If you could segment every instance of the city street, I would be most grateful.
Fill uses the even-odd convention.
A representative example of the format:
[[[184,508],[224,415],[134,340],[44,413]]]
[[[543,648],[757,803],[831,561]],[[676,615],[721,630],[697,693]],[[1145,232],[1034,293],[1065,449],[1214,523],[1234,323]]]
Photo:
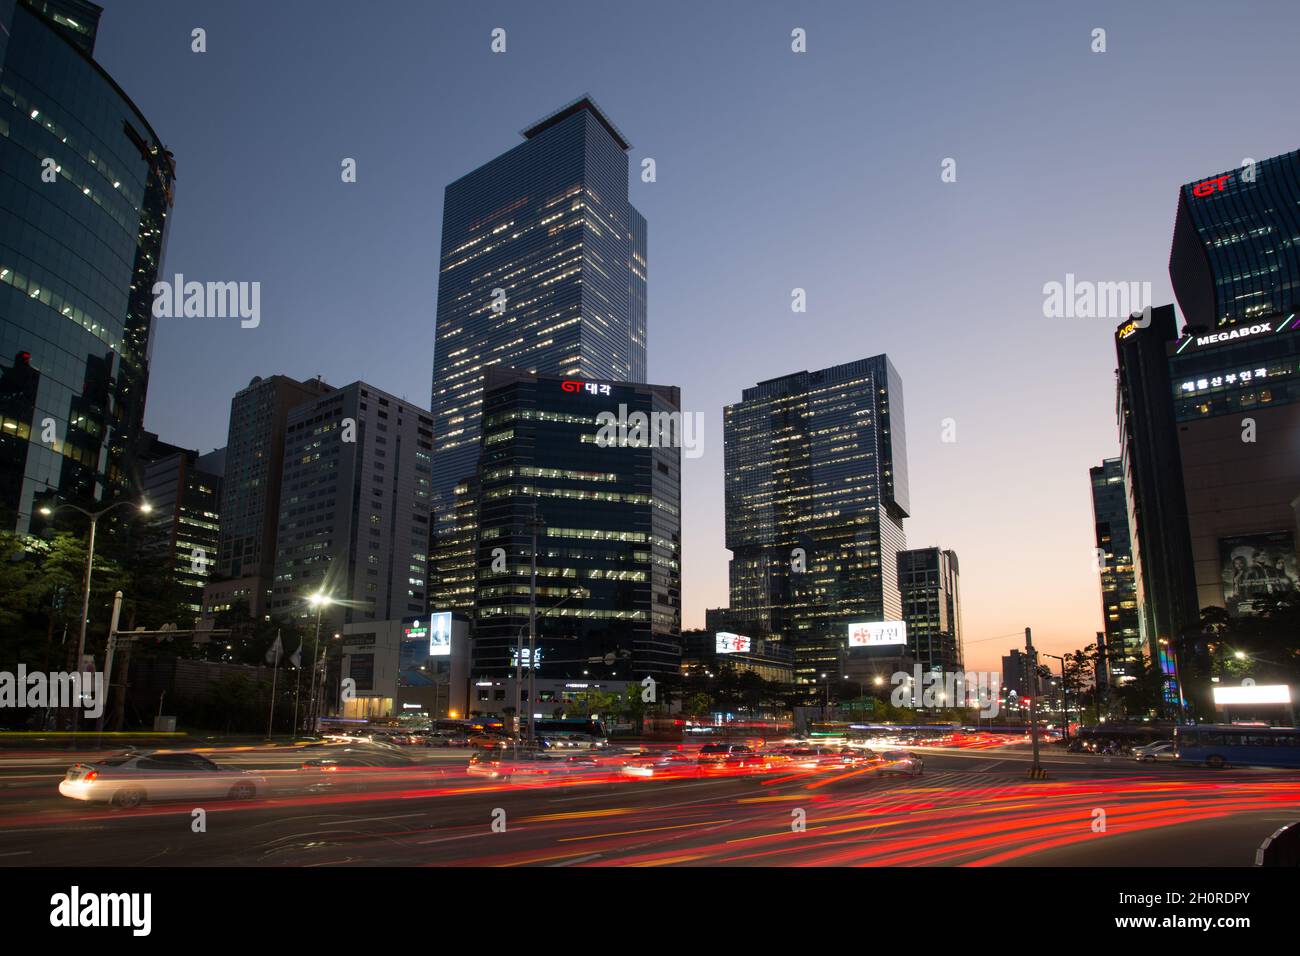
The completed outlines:
[[[379,772],[362,787],[338,792],[300,792],[301,751],[246,750],[210,755],[226,766],[264,770],[270,793],[253,801],[149,804],[131,811],[64,800],[54,789],[71,759],[57,754],[0,757],[0,863],[23,866],[438,865],[537,866],[665,865],[1252,866],[1257,846],[1280,826],[1300,819],[1300,773],[1245,769],[1212,770],[1085,755],[1046,755],[1047,780],[1028,780],[1029,755],[1017,747],[976,752],[924,749],[925,773],[918,777],[883,777],[874,769],[855,768],[661,780],[626,779],[616,773],[536,785],[498,783],[465,776],[467,751],[421,752],[419,767]],[[192,810],[206,810],[206,833],[192,831]]]

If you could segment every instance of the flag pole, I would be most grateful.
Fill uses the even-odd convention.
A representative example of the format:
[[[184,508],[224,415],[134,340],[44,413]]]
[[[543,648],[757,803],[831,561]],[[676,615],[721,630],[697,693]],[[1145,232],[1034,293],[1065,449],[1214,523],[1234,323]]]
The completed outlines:
[[[299,697],[301,686],[301,658],[300,653],[301,649],[300,645],[298,662],[296,666],[297,673],[297,677],[294,702],[294,710],[293,733],[295,737],[298,733],[298,717]]]
[[[277,636],[275,648],[275,656],[273,666],[273,681],[271,693],[270,713],[268,719],[268,728],[267,741],[271,740],[273,732],[273,724],[276,698],[275,694],[276,688],[276,682],[278,675],[278,663],[282,648],[280,641],[280,630],[277,628]]]

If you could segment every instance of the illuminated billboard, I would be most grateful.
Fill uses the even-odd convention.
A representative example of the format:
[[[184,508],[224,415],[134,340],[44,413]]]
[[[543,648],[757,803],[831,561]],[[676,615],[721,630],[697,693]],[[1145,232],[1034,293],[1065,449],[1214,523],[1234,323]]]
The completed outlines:
[[[848,641],[850,647],[872,647],[906,645],[907,641],[905,621],[885,621],[883,622],[857,622],[848,624]]]
[[[750,637],[727,632],[716,632],[715,652],[720,654],[733,653],[751,653],[752,642]]]
[[[438,612],[431,615],[430,628],[430,649],[429,653],[431,657],[451,656],[452,612]]]
[[[1219,539],[1224,605],[1230,617],[1252,617],[1260,615],[1297,592],[1297,565],[1294,532],[1283,531],[1236,536]]]
[[[1286,685],[1250,685],[1236,686],[1217,686],[1213,688],[1213,698],[1216,705],[1291,704],[1290,686]]]

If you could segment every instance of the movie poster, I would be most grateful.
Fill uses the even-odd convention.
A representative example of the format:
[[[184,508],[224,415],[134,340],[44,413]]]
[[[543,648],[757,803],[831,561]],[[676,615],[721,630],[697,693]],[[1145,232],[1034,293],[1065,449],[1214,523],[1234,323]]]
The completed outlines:
[[[1296,593],[1298,581],[1294,534],[1291,530],[1220,538],[1221,567],[1225,607],[1231,617],[1255,617],[1275,605],[1283,598]]]

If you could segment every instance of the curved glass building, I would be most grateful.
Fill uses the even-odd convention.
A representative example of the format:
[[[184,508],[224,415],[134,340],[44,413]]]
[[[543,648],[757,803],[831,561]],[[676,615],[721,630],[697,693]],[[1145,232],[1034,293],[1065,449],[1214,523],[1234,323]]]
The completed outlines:
[[[152,289],[159,271],[174,180],[174,161],[144,116],[92,56],[100,8],[83,0],[0,0],[0,527],[27,532],[41,503],[55,495],[89,506],[139,492],[140,476],[135,457],[142,435],[150,350]]]

